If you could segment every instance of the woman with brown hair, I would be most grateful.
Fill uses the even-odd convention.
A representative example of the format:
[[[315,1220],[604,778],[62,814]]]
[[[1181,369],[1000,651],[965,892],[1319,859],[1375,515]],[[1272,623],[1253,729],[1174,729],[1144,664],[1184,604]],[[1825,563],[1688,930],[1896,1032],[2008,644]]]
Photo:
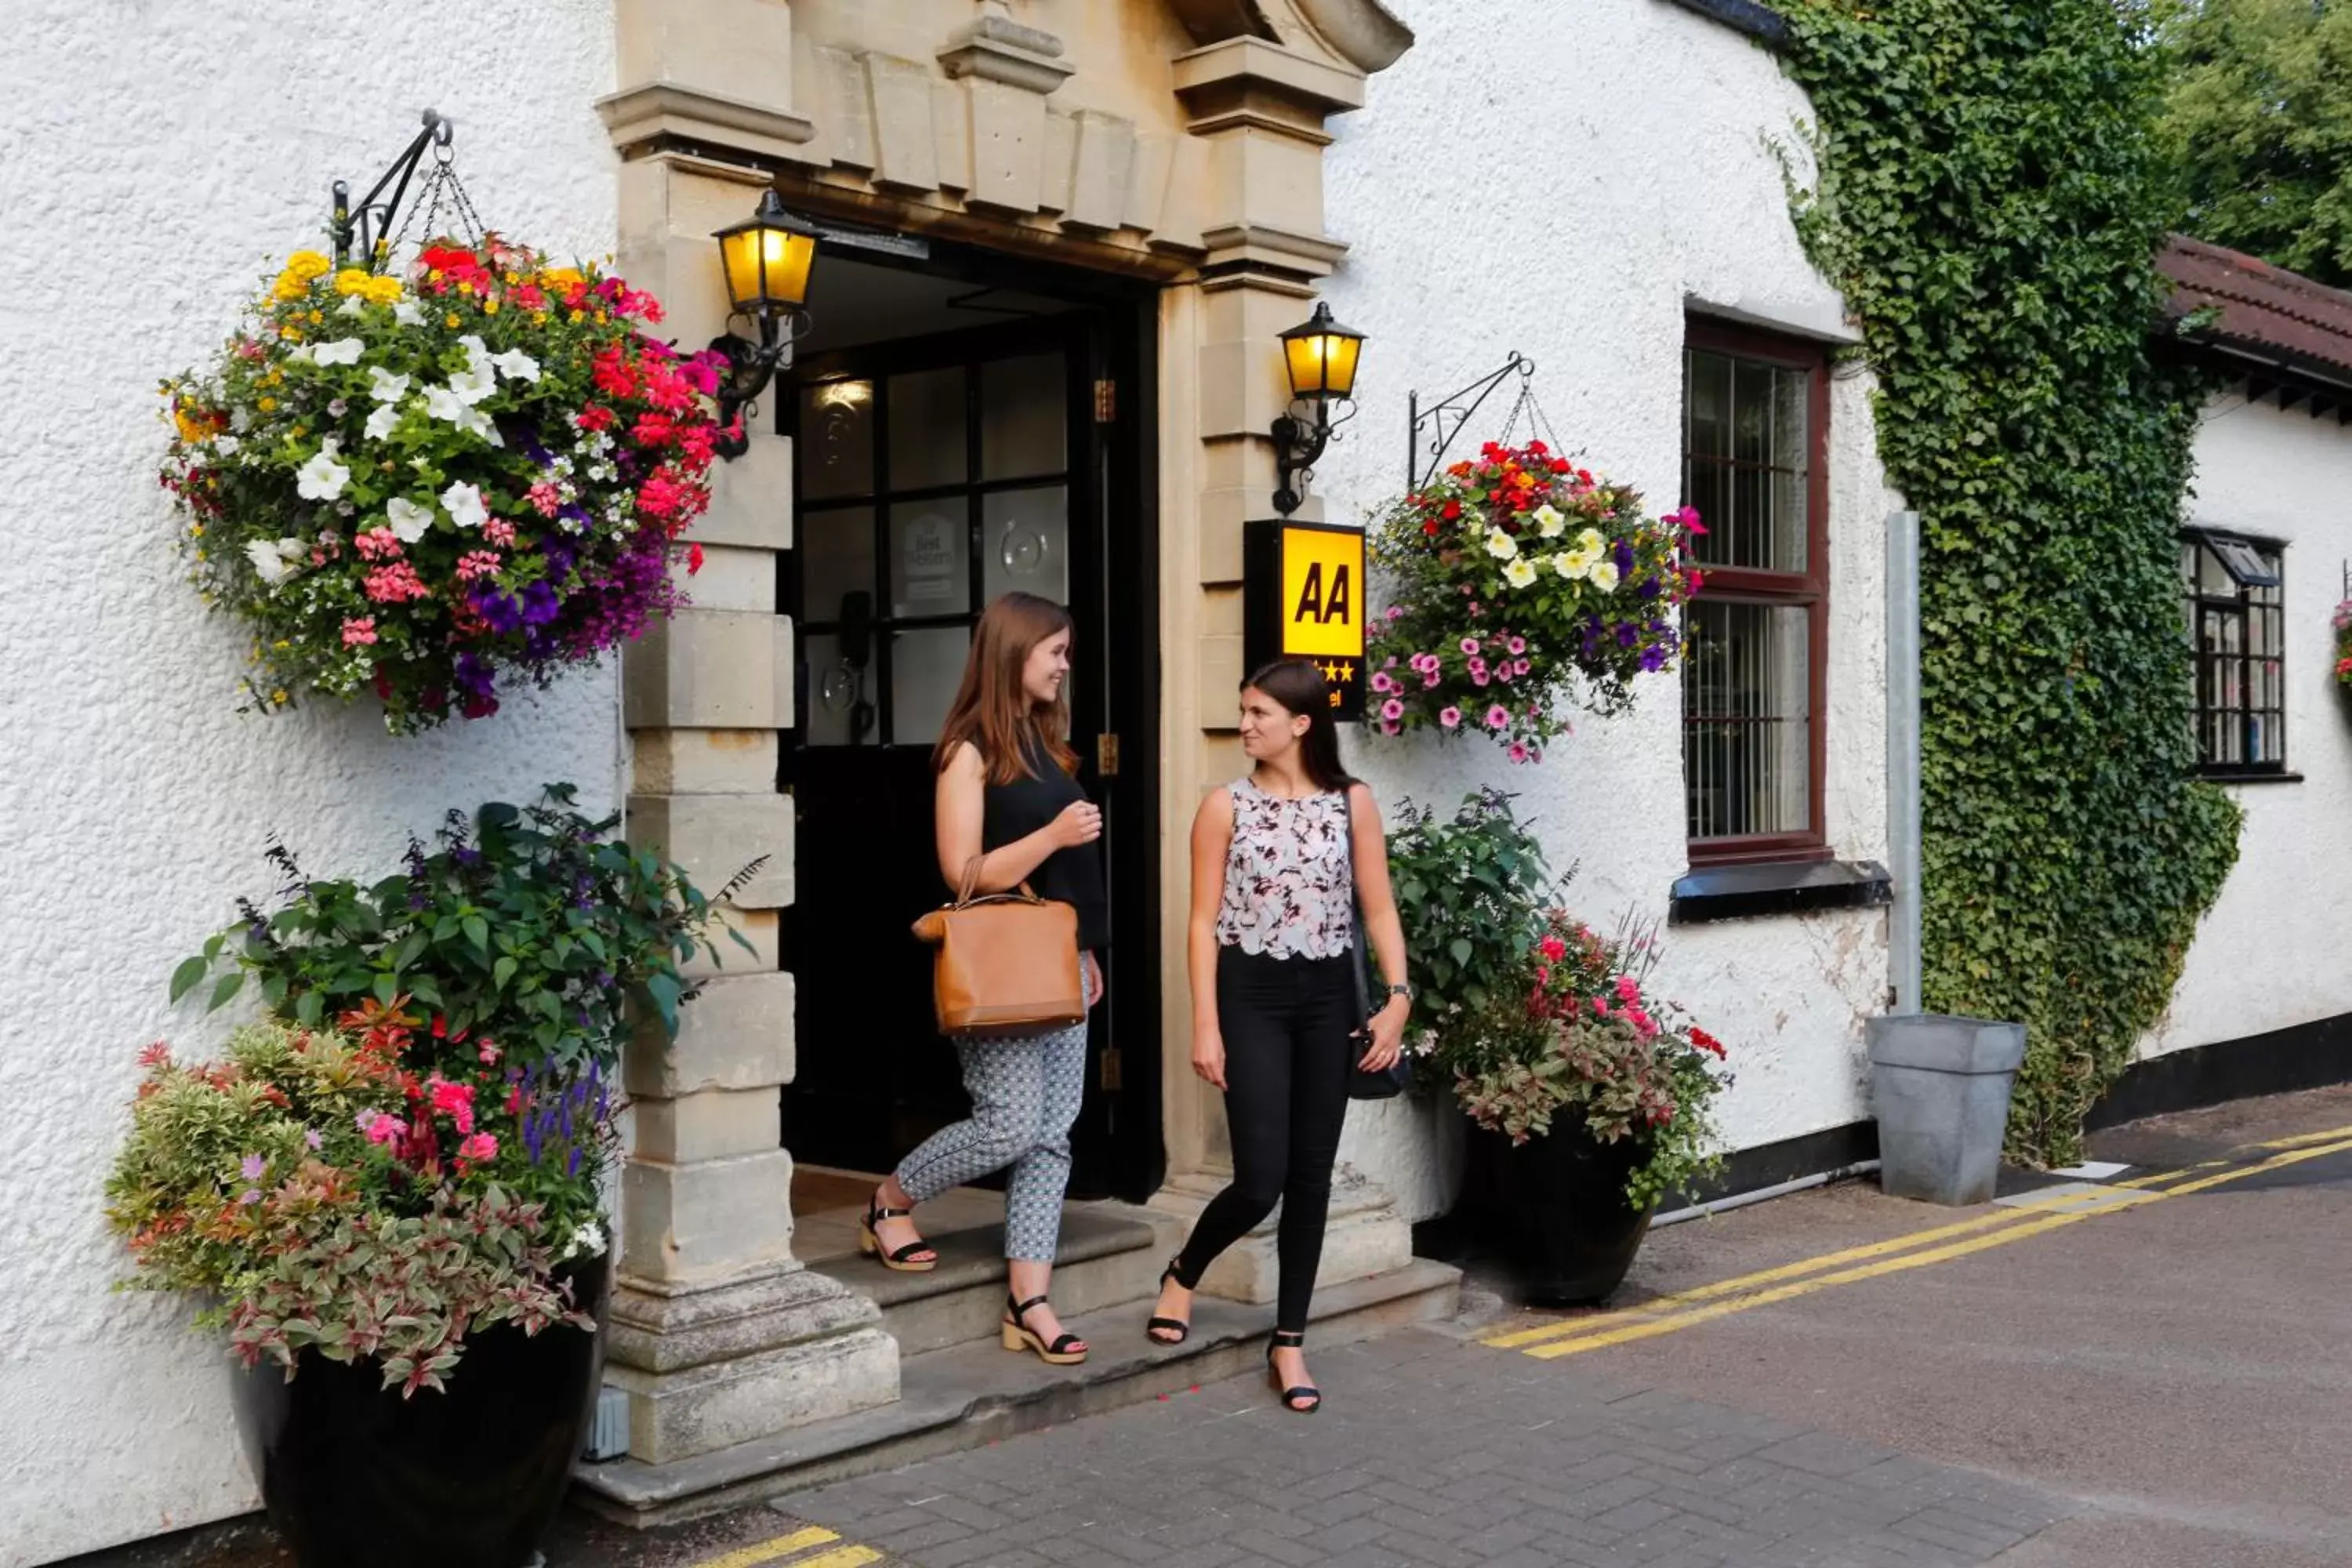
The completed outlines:
[[[1308,1380],[1302,1350],[1353,1067],[1382,1073],[1398,1060],[1410,1005],[1402,930],[1391,887],[1384,834],[1370,790],[1342,769],[1327,681],[1315,663],[1289,658],[1252,673],[1241,690],[1239,732],[1252,772],[1204,798],[1192,826],[1189,951],[1194,1072],[1224,1093],[1234,1178],[1203,1210],[1182,1250],[1168,1266],[1148,1334],[1163,1344],[1188,1337],[1192,1293],[1208,1266],[1280,1203],[1277,1314],[1267,1353],[1268,1377],[1286,1409],[1306,1415],[1319,1408],[1322,1395]],[[1354,965],[1357,909],[1388,986],[1369,1020]]]
[[[1098,954],[1109,939],[1108,907],[1098,849],[1102,816],[1076,783],[1065,687],[1070,668],[1071,619],[1063,606],[1015,591],[994,600],[982,615],[960,688],[935,749],[935,838],[939,868],[949,887],[987,895],[1027,885],[1040,897],[1075,908],[1087,1007],[1104,994]],[[939,1259],[916,1231],[910,1210],[952,1187],[1009,1167],[1005,1228],[1010,1290],[1002,1337],[1005,1349],[1027,1349],[1052,1364],[1084,1361],[1085,1342],[1063,1330],[1047,1300],[1069,1167],[1069,1134],[1084,1094],[1087,1029],[1084,1023],[1031,1037],[956,1042],[973,1115],[928,1138],[877,1190],[861,1226],[860,1247],[892,1270],[929,1270]]]

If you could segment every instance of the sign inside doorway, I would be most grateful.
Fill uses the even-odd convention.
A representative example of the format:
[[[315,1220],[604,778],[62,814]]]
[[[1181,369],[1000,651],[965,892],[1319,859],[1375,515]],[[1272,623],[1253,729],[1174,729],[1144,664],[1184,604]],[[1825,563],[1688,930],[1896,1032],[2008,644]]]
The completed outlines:
[[[1362,719],[1366,681],[1364,660],[1366,599],[1364,533],[1359,528],[1283,520],[1262,520],[1244,522],[1244,663],[1250,669],[1277,657],[1306,657],[1320,665],[1330,686],[1335,716],[1347,721]]]

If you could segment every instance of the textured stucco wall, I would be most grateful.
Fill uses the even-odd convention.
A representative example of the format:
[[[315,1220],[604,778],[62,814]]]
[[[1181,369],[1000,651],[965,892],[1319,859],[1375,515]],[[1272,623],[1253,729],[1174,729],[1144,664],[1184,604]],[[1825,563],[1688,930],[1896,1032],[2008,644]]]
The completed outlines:
[[[1371,84],[1369,107],[1339,120],[1327,163],[1329,226],[1353,248],[1326,292],[1339,319],[1368,333],[1359,414],[1318,468],[1328,517],[1352,521],[1402,489],[1408,389],[1433,402],[1520,351],[1537,361],[1536,392],[1560,441],[1667,509],[1676,501],[1685,310],[1696,307],[1818,334],[1841,331],[1840,301],[1805,260],[1790,222],[1780,164],[1768,142],[1790,143],[1808,106],[1770,57],[1737,34],[1658,0],[1592,0],[1572,6],[1529,6],[1505,0],[1429,0],[1403,8],[1418,44]],[[1668,931],[1664,985],[1731,1044],[1739,1075],[1722,1118],[1735,1147],[1795,1136],[1865,1115],[1859,1019],[1878,1008],[1886,978],[1883,912],[1754,920]],[[1519,791],[1558,866],[1581,862],[1570,902],[1598,922],[1626,908],[1662,918],[1671,883],[1685,868],[1677,683],[1654,679],[1636,712],[1610,723],[1586,720],[1537,767],[1513,768],[1491,745],[1361,740],[1350,758],[1391,804],[1402,795],[1450,807],[1473,784],[1494,779]],[[1897,503],[1881,483],[1864,382],[1842,376],[1833,385],[1831,729],[1825,811],[1837,854],[1884,859],[1883,518]],[[1343,1156],[1391,1188],[1416,1218],[1448,1200],[1445,1113],[1426,1107],[1359,1108]],[[1507,390],[1462,435],[1450,458],[1500,434]]]
[[[2144,1056],[2244,1037],[2352,1011],[2352,968],[2342,957],[2352,942],[2352,897],[2341,871],[2352,859],[2352,703],[2334,675],[2333,607],[2343,595],[2345,561],[2352,554],[2352,428],[2230,395],[2208,405],[2197,437],[2189,521],[2284,542],[2287,763],[2303,781],[2232,787],[2246,814],[2238,864],[2195,939],[2168,1012],[2140,1047]]]
[[[154,383],[217,349],[247,293],[295,246],[318,243],[333,177],[364,189],[413,133],[427,103],[456,119],[457,162],[486,222],[561,252],[604,256],[614,243],[613,159],[591,104],[613,85],[608,0],[419,0],[388,8],[296,0],[172,6],[138,0],[17,0],[0,79],[8,111],[0,140],[0,301],[10,351],[0,358],[0,405],[10,411],[0,473],[8,564],[0,574],[0,790],[14,868],[0,901],[0,1568],[16,1568],[252,1507],[225,1400],[222,1353],[186,1332],[179,1302],[107,1292],[123,1260],[101,1225],[100,1195],[142,1044],[159,1037],[206,1049],[222,1027],[163,1005],[171,966],[232,913],[231,896],[270,890],[259,848],[276,830],[320,870],[388,868],[409,829],[430,830],[441,811],[568,777],[596,807],[617,799],[617,678],[609,668],[512,700],[494,720],[399,742],[363,707],[264,720],[234,713],[244,643],[233,625],[207,618],[182,574],[153,467],[163,444]]]

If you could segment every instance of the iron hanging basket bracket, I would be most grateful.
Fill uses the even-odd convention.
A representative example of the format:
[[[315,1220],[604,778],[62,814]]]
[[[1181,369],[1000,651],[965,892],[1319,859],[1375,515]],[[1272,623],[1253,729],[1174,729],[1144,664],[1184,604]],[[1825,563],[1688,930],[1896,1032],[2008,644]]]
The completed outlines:
[[[1409,393],[1408,492],[1416,490],[1438,471],[1454,439],[1494,391],[1515,374],[1524,383],[1533,376],[1536,363],[1514,350],[1502,366],[1425,409],[1422,407],[1418,393]],[[1427,461],[1423,463],[1425,439]]]
[[[376,249],[390,233],[394,217],[428,147],[446,163],[452,138],[452,121],[428,108],[422,114],[423,129],[354,207],[350,199],[349,183],[340,180],[333,183],[331,229],[338,268],[349,264],[355,246],[367,266],[374,264]]]

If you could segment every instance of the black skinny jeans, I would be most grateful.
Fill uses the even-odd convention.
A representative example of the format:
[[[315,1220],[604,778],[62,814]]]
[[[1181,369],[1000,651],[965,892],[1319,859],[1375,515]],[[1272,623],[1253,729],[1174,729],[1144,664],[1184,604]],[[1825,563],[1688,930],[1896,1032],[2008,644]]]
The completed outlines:
[[[1346,1113],[1348,1073],[1361,1043],[1352,1038],[1357,1002],[1346,959],[1274,958],[1223,945],[1217,954],[1216,986],[1219,1022],[1225,1049],[1226,1101],[1234,1180],[1206,1206],[1176,1264],[1177,1279],[1190,1288],[1223,1251],[1260,1223],[1279,1200],[1277,1330],[1304,1331],[1323,1243],[1332,1173]]]

